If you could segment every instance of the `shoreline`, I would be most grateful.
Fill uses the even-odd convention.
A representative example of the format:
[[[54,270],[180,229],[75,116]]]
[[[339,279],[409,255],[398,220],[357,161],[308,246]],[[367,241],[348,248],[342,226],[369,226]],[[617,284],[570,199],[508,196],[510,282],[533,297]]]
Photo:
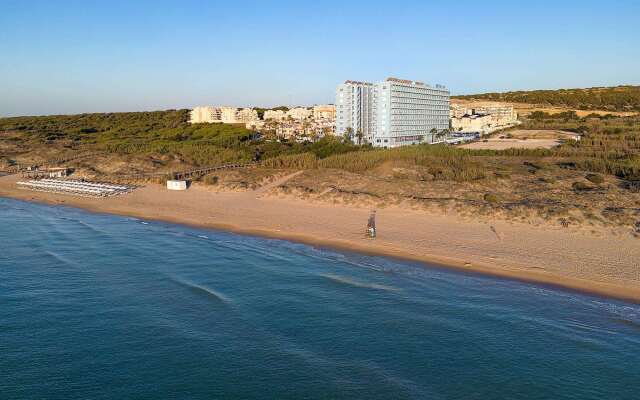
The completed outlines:
[[[52,205],[70,206],[91,212],[132,217],[148,220],[179,224],[192,227],[225,231],[241,234],[296,242],[318,247],[392,258],[422,263],[434,267],[537,284],[640,304],[640,284],[632,281],[625,285],[614,282],[606,282],[547,272],[545,267],[517,259],[500,263],[479,259],[469,254],[456,253],[455,246],[446,253],[426,251],[415,238],[420,236],[420,226],[408,236],[413,241],[408,243],[404,237],[394,238],[393,242],[384,239],[384,233],[374,240],[364,239],[364,233],[347,232],[333,237],[325,233],[332,231],[320,225],[321,234],[310,231],[297,230],[286,222],[296,221],[296,213],[283,213],[290,216],[290,220],[273,219],[281,215],[267,215],[274,203],[285,208],[293,206],[303,207],[305,202],[269,198],[262,200],[251,192],[229,193],[214,193],[195,188],[183,193],[169,193],[154,185],[145,188],[151,197],[131,200],[136,197],[136,192],[112,198],[100,199],[84,198],[8,188],[8,183],[16,179],[10,176],[0,177],[0,197]],[[255,206],[255,215],[265,211],[262,226],[255,226],[231,215],[226,218],[212,221],[204,215],[208,211],[199,204],[191,211],[197,214],[171,212],[171,206],[179,207],[185,196],[195,201],[202,197],[207,205],[212,199],[221,201],[222,212],[233,210],[234,204],[251,197],[249,204]],[[324,206],[306,203],[311,212],[321,215],[329,209],[343,212],[347,216],[357,211],[343,206]],[[481,223],[463,223],[450,221],[461,226],[455,228],[466,229],[474,232]],[[461,240],[463,247],[477,239],[472,236]],[[159,197],[161,193],[177,201],[168,202]],[[166,209],[160,209],[150,202],[152,196],[158,206],[170,206]],[[626,265],[636,274],[640,266]],[[260,207],[259,201],[269,202],[268,207]],[[381,209],[378,214],[387,215],[388,209]],[[631,249],[631,261],[637,254]],[[630,244],[640,247],[637,239]],[[247,212],[243,207],[236,207],[241,212]],[[339,217],[335,218],[339,224],[343,222]],[[605,256],[604,263],[610,262]],[[540,259],[545,260],[543,252]],[[255,220],[255,216],[246,219]],[[550,258],[546,261],[558,261]]]

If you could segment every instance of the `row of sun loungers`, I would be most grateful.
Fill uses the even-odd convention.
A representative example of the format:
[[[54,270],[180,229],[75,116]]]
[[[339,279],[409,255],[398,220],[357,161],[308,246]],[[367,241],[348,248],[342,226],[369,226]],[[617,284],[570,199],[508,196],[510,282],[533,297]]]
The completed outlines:
[[[39,180],[33,180],[16,182],[20,188],[46,192],[66,194],[88,197],[109,197],[127,193],[135,189],[135,186],[130,185],[103,183],[89,182],[73,180],[49,179],[43,179]]]

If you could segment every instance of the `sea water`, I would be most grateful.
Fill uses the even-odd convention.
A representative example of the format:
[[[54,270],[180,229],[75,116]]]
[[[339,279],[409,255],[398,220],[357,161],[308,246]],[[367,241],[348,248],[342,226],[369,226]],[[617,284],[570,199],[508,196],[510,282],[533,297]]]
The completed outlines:
[[[288,242],[116,216],[93,214],[75,209],[0,199],[0,399],[411,399],[640,399],[640,305],[526,283],[458,272],[422,264],[323,249]]]

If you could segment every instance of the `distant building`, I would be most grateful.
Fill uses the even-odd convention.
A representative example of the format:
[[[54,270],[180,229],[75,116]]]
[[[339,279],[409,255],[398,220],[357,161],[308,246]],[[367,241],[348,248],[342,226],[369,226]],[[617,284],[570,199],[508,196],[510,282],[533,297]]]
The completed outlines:
[[[36,166],[28,166],[22,173],[22,177],[39,178],[63,178],[68,176],[73,173],[73,169],[66,167],[58,167],[40,168]]]
[[[257,111],[250,108],[223,107],[201,106],[199,107],[195,107],[190,113],[190,123],[247,123],[258,119]]]
[[[287,118],[287,114],[285,111],[281,110],[266,110],[264,113],[263,118],[264,120],[268,120],[281,121]]]
[[[482,114],[491,115],[497,121],[505,124],[512,123],[517,121],[517,114],[514,109],[513,105],[501,104],[488,104],[484,105],[480,105],[472,107],[472,114]]]
[[[466,103],[464,104],[452,104],[450,113],[452,130],[456,132],[477,132],[481,134],[487,134],[505,128],[519,124],[516,113],[511,105],[496,103]]]
[[[491,115],[466,114],[461,117],[457,118],[451,118],[451,127],[454,132],[478,132],[483,134],[487,132],[484,132],[491,127]]]
[[[199,106],[194,108],[190,113],[190,118],[189,122],[193,124],[194,123],[209,123],[222,122],[220,109],[215,107],[209,106]]]
[[[237,121],[237,115],[238,109],[234,107],[222,107],[220,108],[221,118],[221,122],[226,123],[236,123]]]
[[[245,122],[245,127],[250,130],[257,131],[261,131],[265,126],[266,122],[262,120],[253,120]]]
[[[338,86],[336,94],[336,135],[342,135],[349,132],[354,142],[366,142],[379,147],[396,147],[404,145],[435,142],[435,133],[449,128],[449,92],[444,86],[438,85],[433,87],[421,82],[390,78],[374,84],[365,82],[348,81]]]
[[[450,117],[453,118],[460,118],[468,114],[472,114],[472,110],[462,105],[458,104],[451,104],[450,109]]]
[[[291,109],[285,114],[295,120],[303,120],[309,118],[313,114],[312,110],[302,107],[298,107]]]
[[[236,113],[236,121],[238,122],[242,122],[246,123],[259,120],[258,115],[258,114],[256,110],[249,108],[245,108],[238,110]]]
[[[336,93],[336,135],[340,136],[349,133],[354,139],[356,132],[361,132],[366,138],[373,138],[375,128],[374,113],[375,103],[374,99],[375,95],[375,86],[371,83],[350,80],[338,86]]]
[[[317,105],[313,107],[313,118],[317,120],[322,119],[331,120],[335,119],[336,113],[336,109],[335,105]]]

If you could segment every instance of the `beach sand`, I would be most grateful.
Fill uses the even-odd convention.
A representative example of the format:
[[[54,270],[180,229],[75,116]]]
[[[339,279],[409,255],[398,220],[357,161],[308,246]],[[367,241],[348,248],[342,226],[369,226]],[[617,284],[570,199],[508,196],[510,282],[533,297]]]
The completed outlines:
[[[364,235],[370,208],[309,202],[302,200],[272,196],[269,190],[290,178],[292,174],[255,191],[235,192],[213,192],[197,185],[186,191],[169,191],[159,185],[149,184],[123,196],[95,199],[17,189],[18,176],[0,176],[0,196],[31,201],[72,206],[98,212],[132,216],[145,219],[172,222],[290,240],[310,244],[433,263],[447,267],[552,285],[640,303],[640,240],[629,235],[615,235],[603,230],[567,229],[556,226],[539,226],[500,220],[471,220],[453,215],[438,214],[398,207],[377,209],[378,238],[371,240]]]

